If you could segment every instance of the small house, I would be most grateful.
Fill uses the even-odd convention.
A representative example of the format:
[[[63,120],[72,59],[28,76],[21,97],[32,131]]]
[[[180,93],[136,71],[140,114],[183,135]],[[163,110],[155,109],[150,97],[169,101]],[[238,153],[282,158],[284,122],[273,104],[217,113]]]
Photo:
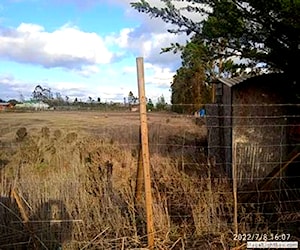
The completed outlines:
[[[215,81],[215,103],[206,106],[207,115],[206,119],[208,130],[208,151],[209,157],[213,157],[216,166],[223,170],[231,177],[232,167],[236,167],[239,187],[252,182],[260,178],[266,177],[277,165],[287,160],[289,153],[296,149],[299,151],[299,129],[300,125],[299,108],[299,84],[294,80],[290,79],[287,75],[279,73],[274,73],[257,76],[243,76],[232,78],[220,78]]]
[[[20,104],[16,104],[15,108],[22,109],[37,110],[35,111],[40,110],[48,110],[50,106],[48,104],[41,101],[27,101],[25,102]]]
[[[4,111],[8,109],[10,109],[14,106],[10,103],[0,103],[0,111]]]
[[[133,112],[138,112],[140,109],[140,104],[131,104],[130,107],[130,111]]]

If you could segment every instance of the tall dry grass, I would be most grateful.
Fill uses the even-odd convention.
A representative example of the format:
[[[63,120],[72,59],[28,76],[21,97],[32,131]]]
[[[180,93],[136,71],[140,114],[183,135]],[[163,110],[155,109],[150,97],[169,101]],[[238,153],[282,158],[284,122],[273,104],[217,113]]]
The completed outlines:
[[[139,139],[138,126],[130,124],[130,126],[107,126],[88,135],[68,131],[43,127],[38,130],[29,130],[27,135],[17,140],[13,139],[9,147],[3,147],[0,157],[1,163],[1,198],[0,209],[6,217],[0,215],[0,248],[11,249],[31,248],[44,249],[98,249],[128,249],[138,247],[146,247],[145,212],[142,204],[136,209],[134,196],[137,162],[138,143]],[[226,249],[229,245],[231,228],[232,198],[228,180],[216,175],[216,170],[208,166],[205,154],[205,131],[196,126],[187,128],[173,125],[177,122],[175,118],[156,123],[149,121],[149,138],[150,142],[154,221],[155,225],[155,240],[157,249]],[[9,198],[11,190],[16,190],[22,200],[22,205],[29,220],[26,224],[14,199]]]

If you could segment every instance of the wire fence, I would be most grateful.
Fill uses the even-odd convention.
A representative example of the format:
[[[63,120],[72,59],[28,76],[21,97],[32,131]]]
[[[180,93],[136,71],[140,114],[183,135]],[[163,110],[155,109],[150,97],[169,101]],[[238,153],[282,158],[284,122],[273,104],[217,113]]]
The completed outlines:
[[[245,249],[247,240],[266,240],[299,241],[300,233],[300,173],[299,169],[300,125],[299,105],[281,104],[269,105],[206,105],[204,115],[183,115],[167,112],[148,112],[149,139],[155,235],[155,249]],[[0,249],[105,249],[126,249],[147,247],[145,202],[137,204],[135,197],[139,148],[139,114],[132,112],[53,111],[28,113],[0,112]]]

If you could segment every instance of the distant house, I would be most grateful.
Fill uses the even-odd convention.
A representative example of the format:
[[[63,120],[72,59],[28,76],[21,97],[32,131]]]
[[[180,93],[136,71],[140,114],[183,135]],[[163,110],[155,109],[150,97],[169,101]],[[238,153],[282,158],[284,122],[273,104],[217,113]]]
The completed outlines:
[[[49,109],[50,106],[48,104],[41,101],[27,101],[25,102],[20,104],[16,104],[15,108],[16,107],[18,109],[23,109],[40,110],[45,110]]]
[[[0,111],[4,111],[8,109],[10,109],[14,106],[10,103],[0,103]]]
[[[140,108],[140,105],[138,104],[131,104],[130,107],[130,111],[133,112],[138,112]]]
[[[286,160],[290,152],[294,150],[299,151],[300,112],[296,92],[297,85],[284,74],[274,73],[252,77],[248,76],[225,79],[220,78],[215,81],[216,97],[216,103],[206,106],[207,115],[208,139],[208,152],[209,156],[214,158],[215,164],[225,171],[231,176],[232,167],[234,163],[238,173],[238,185],[241,186],[250,182],[259,177],[265,177],[279,164]]]

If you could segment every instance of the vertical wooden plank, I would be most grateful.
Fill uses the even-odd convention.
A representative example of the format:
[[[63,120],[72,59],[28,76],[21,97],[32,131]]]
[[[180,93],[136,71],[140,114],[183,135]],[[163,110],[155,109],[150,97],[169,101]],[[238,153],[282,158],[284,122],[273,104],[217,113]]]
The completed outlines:
[[[150,167],[149,147],[148,140],[148,129],[147,120],[146,99],[145,92],[144,69],[144,64],[143,59],[144,58],[140,57],[136,59],[137,67],[137,75],[139,95],[140,109],[140,120],[141,134],[142,156],[142,160],[144,171],[145,196],[146,206],[147,225],[148,245],[149,249],[154,249],[154,225],[153,221],[152,200],[151,182]]]
[[[233,152],[232,163],[232,170],[233,188],[234,208],[234,216],[233,220],[234,224],[234,229],[236,236],[238,233],[238,212],[238,208],[237,191],[237,164],[236,160],[237,144],[238,143],[234,142]]]
[[[215,104],[216,100],[215,96],[216,98],[216,83],[213,83],[212,86],[212,94],[211,92],[212,96],[211,99],[212,97],[212,103]]]

